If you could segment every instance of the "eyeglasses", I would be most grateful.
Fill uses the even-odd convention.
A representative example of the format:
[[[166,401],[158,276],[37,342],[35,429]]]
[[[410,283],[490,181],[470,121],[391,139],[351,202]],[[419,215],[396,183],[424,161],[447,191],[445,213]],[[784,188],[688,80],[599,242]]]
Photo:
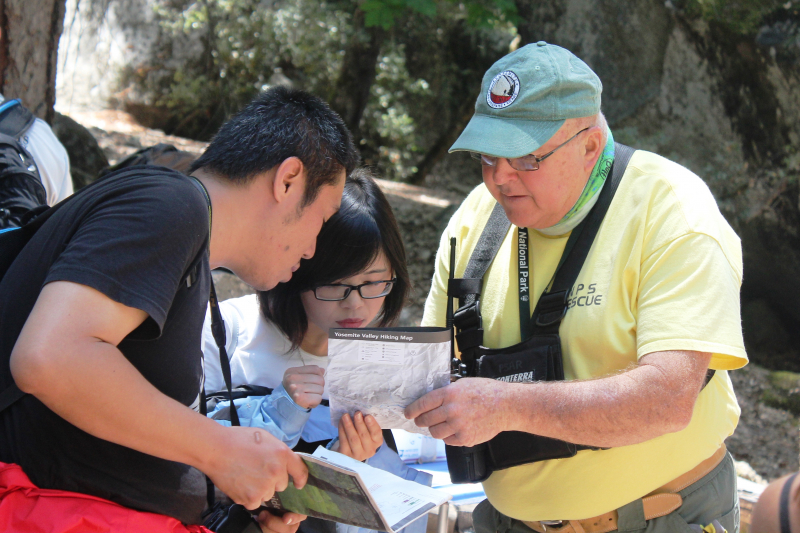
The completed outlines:
[[[316,299],[324,301],[341,301],[347,299],[350,294],[353,290],[357,290],[362,299],[373,299],[382,297],[388,295],[391,291],[396,278],[390,280],[367,282],[359,285],[335,284],[324,285],[314,288],[314,294]]]
[[[591,128],[588,127],[581,130],[564,142],[548,153],[540,157],[531,154],[516,158],[505,158],[513,169],[520,171],[534,171],[539,169],[539,163],[549,157],[559,149],[564,146],[579,135]],[[494,167],[497,163],[498,157],[474,152],[470,152],[470,156],[474,159],[480,161],[483,166]]]

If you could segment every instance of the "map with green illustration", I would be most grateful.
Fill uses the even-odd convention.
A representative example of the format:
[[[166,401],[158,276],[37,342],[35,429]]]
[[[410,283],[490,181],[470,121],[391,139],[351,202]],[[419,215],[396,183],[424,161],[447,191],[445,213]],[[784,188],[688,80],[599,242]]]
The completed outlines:
[[[358,476],[353,472],[338,471],[330,466],[323,465],[303,457],[309,471],[308,484],[300,491],[291,483],[285,491],[278,493],[267,503],[267,507],[290,511],[342,523],[380,531],[386,529],[380,516],[359,484]]]

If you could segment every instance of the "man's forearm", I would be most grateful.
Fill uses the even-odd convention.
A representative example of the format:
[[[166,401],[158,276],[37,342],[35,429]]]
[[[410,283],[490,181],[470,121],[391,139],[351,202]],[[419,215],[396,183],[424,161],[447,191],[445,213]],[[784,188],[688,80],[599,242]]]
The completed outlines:
[[[580,444],[604,447],[614,447],[639,443],[667,433],[679,431],[689,424],[697,395],[702,385],[702,380],[686,378],[679,383],[675,375],[666,375],[660,364],[643,364],[625,372],[598,380],[523,384],[506,384],[504,413],[508,413],[504,420],[507,430],[524,431]],[[687,376],[699,375],[696,369],[707,368],[710,354],[694,353],[695,361],[684,361],[681,365]],[[680,355],[670,357],[674,360],[686,359]],[[688,352],[663,352],[668,355]]]
[[[285,489],[291,476],[296,486],[303,487],[307,476],[305,465],[288,447],[263,430],[245,427],[225,428],[161,393],[144,378],[117,348],[118,344],[147,317],[143,311],[125,306],[88,287],[68,282],[53,282],[44,287],[19,336],[10,359],[11,372],[20,389],[32,394],[62,418],[92,435],[154,456],[195,466],[206,474],[236,502],[254,509],[274,493]]]
[[[635,367],[616,375],[588,381],[544,382],[528,384],[509,383],[483,378],[467,378],[427,394],[406,408],[406,416],[414,419],[419,427],[430,427],[431,435],[453,445],[469,446],[488,441],[501,431],[521,431],[581,444],[602,447],[613,447],[634,444],[682,429],[690,422],[697,396],[701,388],[711,354],[698,352],[678,351],[649,354]]]
[[[222,444],[215,441],[222,435],[222,427],[160,392],[141,375],[116,347],[100,340],[62,346],[59,354],[47,357],[47,364],[37,367],[34,377],[18,381],[22,389],[33,394],[50,409],[70,423],[92,435],[157,457],[189,464],[203,470],[210,466],[205,463]]]

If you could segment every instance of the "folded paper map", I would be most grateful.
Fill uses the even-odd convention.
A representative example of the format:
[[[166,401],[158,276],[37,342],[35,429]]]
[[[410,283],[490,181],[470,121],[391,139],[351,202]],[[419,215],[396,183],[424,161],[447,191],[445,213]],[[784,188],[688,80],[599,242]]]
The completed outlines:
[[[407,420],[403,414],[404,408],[428,392],[446,385],[450,382],[450,345],[451,331],[445,328],[361,328],[357,329],[330,329],[328,346],[329,362],[325,377],[329,395],[332,421],[335,427],[344,413],[352,415],[357,411],[374,416],[383,429],[403,429],[410,432],[431,435],[426,428],[418,428],[412,420]]]

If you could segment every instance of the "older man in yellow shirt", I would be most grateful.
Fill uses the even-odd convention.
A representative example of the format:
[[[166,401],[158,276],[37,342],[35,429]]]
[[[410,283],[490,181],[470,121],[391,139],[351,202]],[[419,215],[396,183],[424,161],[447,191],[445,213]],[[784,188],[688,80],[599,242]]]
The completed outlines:
[[[731,533],[738,531],[739,516],[735,472],[722,441],[735,430],[740,412],[727,371],[747,364],[741,329],[739,299],[742,271],[740,240],[721,215],[707,186],[688,169],[652,153],[636,150],[625,168],[609,206],[565,303],[566,313],[557,330],[563,362],[563,380],[542,381],[523,373],[498,379],[467,377],[423,397],[406,409],[406,415],[451,446],[468,447],[488,442],[503,432],[523,432],[579,445],[574,456],[499,467],[483,482],[488,499],[475,510],[476,532],[522,532],[691,531],[689,524],[721,526]],[[451,237],[458,239],[454,277],[462,276],[497,203],[511,222],[483,279],[480,302],[484,347],[500,349],[521,343],[528,334],[526,320],[541,294],[550,286],[571,234],[591,213],[605,187],[611,187],[609,171],[619,149],[600,111],[601,82],[586,64],[565,49],[539,41],[501,59],[485,74],[474,117],[450,151],[469,150],[481,163],[484,183],[472,192],[453,217],[443,235],[422,325],[445,325]],[[499,449],[492,453],[514,455],[515,450]],[[523,275],[519,262],[526,257],[526,270]]]

